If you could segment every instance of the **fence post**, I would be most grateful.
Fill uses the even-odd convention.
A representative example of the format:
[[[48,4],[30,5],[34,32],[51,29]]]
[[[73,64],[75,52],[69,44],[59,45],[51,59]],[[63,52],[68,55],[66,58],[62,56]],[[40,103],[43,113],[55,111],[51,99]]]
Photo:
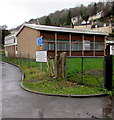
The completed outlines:
[[[83,62],[83,55],[82,57],[82,77],[81,84],[83,84],[83,66],[84,62],[83,64],[84,60]]]
[[[65,79],[66,77],[66,53],[64,52],[60,54],[60,71],[61,73],[60,74],[61,78]]]
[[[106,57],[105,55],[105,59],[104,64],[105,62],[104,67],[104,85],[105,89],[110,90],[112,90],[112,55],[107,55]]]
[[[48,59],[47,65],[48,71],[48,73],[50,77],[54,77],[54,59]]]

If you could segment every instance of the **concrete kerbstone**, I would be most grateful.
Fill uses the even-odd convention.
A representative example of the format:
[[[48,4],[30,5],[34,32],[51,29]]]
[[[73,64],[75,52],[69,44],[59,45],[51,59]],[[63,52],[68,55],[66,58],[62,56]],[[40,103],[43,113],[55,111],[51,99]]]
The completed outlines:
[[[34,91],[27,88],[23,86],[23,81],[25,76],[24,73],[19,65],[14,64],[10,62],[4,61],[2,62],[6,62],[15,66],[19,68],[22,75],[21,78],[20,82],[21,81],[19,84],[21,88],[29,92],[42,95],[53,96],[67,97],[81,98],[88,97],[98,97],[107,96],[110,94],[106,93],[97,94],[83,95],[72,95],[58,94],[46,93]]]

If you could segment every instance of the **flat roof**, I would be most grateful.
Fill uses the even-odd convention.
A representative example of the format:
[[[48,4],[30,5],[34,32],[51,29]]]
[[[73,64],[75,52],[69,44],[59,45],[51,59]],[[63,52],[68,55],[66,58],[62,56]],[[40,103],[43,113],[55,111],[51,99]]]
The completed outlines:
[[[24,27],[28,27],[36,30],[52,31],[57,32],[62,32],[73,33],[86,34],[100,35],[106,35],[104,36],[109,35],[107,33],[99,32],[91,30],[79,30],[72,28],[59,27],[53,26],[42,25],[30,24],[24,24],[20,29],[16,35],[17,36],[21,31]]]
[[[6,36],[5,35],[5,40],[10,38],[12,38],[10,37],[15,38],[15,36],[16,36],[18,32],[14,32],[10,34]]]

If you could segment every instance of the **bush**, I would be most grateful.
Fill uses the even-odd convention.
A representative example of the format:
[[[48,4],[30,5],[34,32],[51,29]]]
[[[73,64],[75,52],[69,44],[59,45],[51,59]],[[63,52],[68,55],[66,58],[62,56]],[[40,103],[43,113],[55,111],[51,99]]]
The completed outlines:
[[[110,32],[109,37],[114,37],[114,32],[112,33],[111,34]]]

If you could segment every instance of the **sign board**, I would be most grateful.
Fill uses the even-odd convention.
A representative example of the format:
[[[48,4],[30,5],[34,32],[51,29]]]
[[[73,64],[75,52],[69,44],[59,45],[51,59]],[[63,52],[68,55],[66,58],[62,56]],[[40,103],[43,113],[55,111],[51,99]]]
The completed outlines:
[[[37,41],[37,45],[42,45],[42,37],[38,37]]]
[[[36,61],[39,62],[47,62],[47,51],[36,51]]]
[[[110,55],[114,55],[114,45],[110,45]]]

